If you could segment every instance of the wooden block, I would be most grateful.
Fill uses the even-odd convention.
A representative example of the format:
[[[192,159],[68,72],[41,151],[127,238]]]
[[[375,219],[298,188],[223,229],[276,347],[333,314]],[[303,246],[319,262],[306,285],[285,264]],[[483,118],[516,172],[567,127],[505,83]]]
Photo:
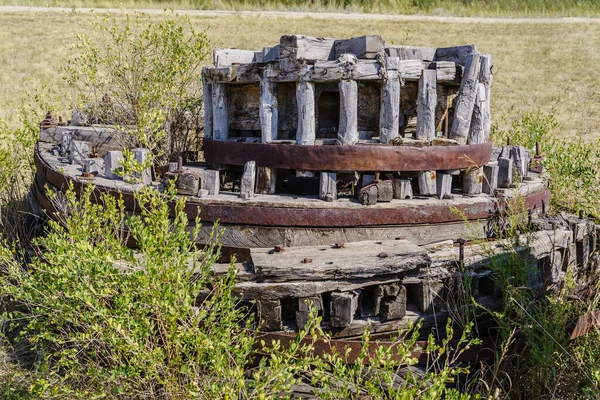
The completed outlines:
[[[241,178],[240,187],[240,198],[246,199],[253,198],[255,193],[256,171],[256,165],[255,161],[248,161],[244,166],[244,171]]]
[[[340,104],[339,128],[338,133],[338,139],[342,145],[353,145],[359,140],[358,125],[358,88],[356,80],[341,80],[338,85],[339,86]]]
[[[224,67],[229,66],[234,63],[251,63],[256,61],[255,51],[235,49],[223,49],[217,48],[213,50],[213,55],[214,63],[215,67]]]
[[[333,201],[337,200],[337,187],[336,172],[320,172],[320,191],[319,196],[320,200]]]
[[[481,55],[478,53],[474,53],[470,57],[465,68],[456,102],[452,127],[448,138],[456,140],[462,144],[466,144],[469,133],[478,89],[478,82],[480,71]]]
[[[298,298],[298,310],[296,313],[296,323],[298,329],[303,329],[306,324],[308,320],[309,312],[311,307],[315,308],[320,311],[323,310],[323,303],[321,295],[318,295],[309,297]]]
[[[401,285],[397,285],[398,291],[394,294],[384,295],[380,303],[379,310],[379,314],[383,320],[387,321],[392,320],[399,319],[403,318],[406,314],[406,291],[405,287]],[[385,286],[391,286],[390,284]]]
[[[441,48],[437,48],[434,57],[434,61],[450,61],[463,66],[467,66],[470,56],[477,51],[476,47],[473,45],[464,45],[460,46]]]
[[[273,168],[263,167],[257,167],[257,176],[256,193],[265,194],[276,194],[276,176],[277,170]]]
[[[70,140],[69,158],[71,164],[76,164],[83,165],[83,160],[88,158],[89,152],[89,147],[87,142],[83,141],[75,140]]]
[[[523,178],[528,175],[528,164],[527,153],[525,148],[521,146],[512,146],[510,150],[510,157],[513,161],[513,166],[515,171],[517,175],[515,178],[513,175],[513,180],[518,180],[518,182],[522,182]]]
[[[424,171],[418,173],[418,180],[419,194],[425,196],[435,196],[437,193],[437,180],[435,171]]]
[[[411,182],[409,179],[393,179],[394,199],[413,199],[413,194]]]
[[[362,188],[358,192],[358,199],[361,204],[366,205],[373,205],[377,203],[378,192],[376,184],[372,184]]]
[[[400,92],[401,88],[398,70],[399,58],[395,57],[391,57],[387,59],[388,74],[387,79],[383,82],[381,95],[379,133],[380,131],[380,143],[388,143],[399,135],[400,107]],[[392,64],[396,69],[391,69]]]
[[[261,143],[268,143],[278,138],[278,111],[277,88],[276,83],[273,82],[263,77],[260,82],[260,96],[259,115],[261,126]]]
[[[213,95],[212,84],[209,83],[203,80],[203,96],[204,118],[204,138],[209,139],[213,138],[213,114],[212,103]]]
[[[420,312],[427,313],[433,312],[434,305],[438,304],[444,289],[444,285],[442,281],[428,280],[423,280],[419,283],[411,286],[411,293],[414,293],[415,302]]]
[[[484,83],[477,83],[477,91],[469,133],[467,140],[467,144],[477,144],[484,143],[485,139],[485,127],[486,123],[485,118],[489,117],[489,114],[485,115],[486,99],[486,95]]]
[[[222,83],[212,83],[212,106],[213,114],[212,125],[213,127],[212,138],[216,140],[227,140],[229,137],[229,121],[227,97],[227,86]]]
[[[435,109],[437,104],[436,85],[436,70],[423,70],[419,82],[417,106],[417,124],[415,138],[419,140],[425,140],[430,141],[434,139],[436,135],[435,128]]]
[[[220,191],[220,174],[218,170],[204,170],[204,174],[201,183],[201,188],[207,190],[209,195],[218,195]]]
[[[474,195],[482,193],[483,181],[483,172],[481,167],[474,167],[466,170],[462,173],[462,190],[464,194],[470,195]]]
[[[420,79],[422,72],[424,68],[423,62],[419,60],[400,60],[399,63],[399,68],[398,68],[400,79],[416,81]]]
[[[388,56],[393,57],[397,57],[401,60],[408,60],[433,61],[435,56],[436,48],[421,47],[407,46],[387,46],[384,50]]]
[[[199,181],[198,177],[194,174],[189,172],[185,172],[178,175],[176,182],[176,187],[178,194],[183,195],[188,195],[193,196],[197,194],[199,189]]]
[[[379,182],[375,185],[377,189],[377,202],[391,202],[393,198],[393,184],[391,180],[387,180]]]
[[[436,70],[436,82],[449,82],[460,81],[462,74],[462,68],[457,64],[453,62],[449,61],[438,61],[430,64],[430,69]]]
[[[487,165],[483,167],[484,179],[482,189],[483,192],[490,195],[494,195],[494,191],[498,186],[498,173],[499,169],[498,165]]]
[[[330,60],[334,59],[334,48],[335,39],[325,38],[319,38],[301,35],[285,35],[280,38],[280,57],[295,60],[303,59],[308,60]]]
[[[354,290],[349,292],[331,292],[330,321],[332,327],[345,327],[351,324],[352,322],[358,306],[358,295]]]
[[[437,198],[442,199],[451,196],[452,186],[452,175],[438,172],[436,180],[436,188]]]
[[[508,188],[512,186],[513,180],[513,160],[505,157],[499,157],[498,160],[498,188]]]
[[[262,330],[269,331],[275,331],[282,330],[283,327],[282,322],[281,303],[280,300],[274,299],[262,299],[257,301],[257,316],[258,316],[260,325]]]
[[[70,131],[66,131],[61,134],[60,149],[60,154],[62,157],[66,157],[69,155],[71,146],[71,141],[74,139],[75,135]]]
[[[261,62],[267,62],[276,60],[280,58],[280,47],[281,46],[277,45],[276,46],[268,47],[264,47],[262,50],[262,58]]]
[[[384,40],[378,35],[368,35],[355,38],[340,40],[335,40],[334,45],[334,58],[338,58],[344,54],[352,54],[361,59],[375,59],[379,53],[383,51],[385,44]]]
[[[133,155],[135,160],[138,164],[142,165],[147,162],[148,159],[151,155],[151,150],[144,148],[138,148],[132,150]],[[141,173],[135,173],[134,176],[144,185],[150,185],[152,182],[152,167],[144,168]]]
[[[105,177],[108,179],[118,179],[121,177],[115,173],[123,168],[121,164],[123,157],[122,151],[108,151],[104,159],[105,161]]]
[[[315,107],[315,84],[302,78],[297,86],[296,95],[298,110],[298,119],[296,139],[298,144],[303,145],[314,145],[316,134]],[[304,66],[302,69],[303,76],[308,71],[308,67]]]

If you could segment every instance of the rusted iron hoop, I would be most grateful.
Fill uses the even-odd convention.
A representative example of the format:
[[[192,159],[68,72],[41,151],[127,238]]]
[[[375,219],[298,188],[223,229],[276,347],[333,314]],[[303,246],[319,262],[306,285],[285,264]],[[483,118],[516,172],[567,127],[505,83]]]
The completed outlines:
[[[484,165],[489,162],[492,150],[491,142],[470,145],[414,147],[406,146],[368,145],[341,146],[335,145],[309,145],[250,143],[204,139],[203,150],[206,161],[222,164],[240,166],[252,160],[262,167],[318,171],[419,171],[460,169]]]

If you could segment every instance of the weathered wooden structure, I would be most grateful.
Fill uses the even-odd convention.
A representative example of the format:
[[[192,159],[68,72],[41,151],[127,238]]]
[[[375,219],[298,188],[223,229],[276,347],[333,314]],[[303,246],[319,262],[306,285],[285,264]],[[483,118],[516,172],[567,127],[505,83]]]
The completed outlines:
[[[160,177],[147,169],[137,185],[124,182],[114,174],[122,157],[109,127],[44,125],[36,153],[36,196],[45,209],[51,212],[57,207],[46,198],[45,185],[61,189],[70,181],[78,191],[92,179],[97,191],[124,196],[126,207],[135,211],[134,190],[140,185],[154,185],[158,190],[173,178],[181,195],[189,196],[186,210],[192,220],[200,210],[207,236],[214,220],[225,230],[221,241],[227,254],[237,253],[239,273],[236,291],[243,302],[255,302],[262,331],[291,332],[305,326],[309,303],[321,311],[324,326],[340,338],[358,337],[368,323],[374,333],[389,333],[413,320],[424,319],[429,328],[451,311],[453,295],[466,272],[470,291],[483,303],[496,303],[500,289],[494,283],[489,246],[459,244],[459,237],[496,238],[509,203],[518,197],[531,215],[531,224],[539,228],[519,250],[528,254],[534,267],[532,287],[556,282],[569,265],[584,263],[597,242],[598,228],[583,219],[570,224],[546,226],[544,220],[550,196],[538,162],[530,165],[530,151],[518,146],[492,147],[489,137],[492,58],[471,45],[448,48],[422,48],[386,45],[380,36],[370,36],[343,40],[284,35],[278,45],[258,51],[216,49],[214,55],[215,65],[204,69],[205,128],[202,163],[170,163]],[[215,274],[223,274],[229,264],[215,265]],[[144,149],[133,150],[140,161],[147,155]],[[99,158],[89,158],[90,147]]]

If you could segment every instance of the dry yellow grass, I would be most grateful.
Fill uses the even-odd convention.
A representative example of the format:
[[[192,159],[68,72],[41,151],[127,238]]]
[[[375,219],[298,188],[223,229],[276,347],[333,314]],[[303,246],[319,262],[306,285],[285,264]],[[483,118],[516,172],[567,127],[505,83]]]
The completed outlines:
[[[566,135],[572,136],[595,137],[600,135],[600,113],[596,112],[596,102],[600,100],[600,76],[597,72],[600,56],[600,24],[594,23],[549,24],[539,23],[526,24],[437,22],[356,20],[278,19],[255,17],[232,16],[228,17],[191,17],[198,28],[210,27],[209,36],[215,45],[221,46],[254,49],[277,43],[281,34],[296,33],[333,37],[348,37],[374,33],[382,35],[388,43],[430,46],[447,46],[474,42],[481,51],[492,53],[494,57],[494,81],[492,107],[494,121],[503,127],[520,111],[555,109]],[[75,42],[72,34],[84,30],[94,17],[88,14],[31,13],[0,14],[0,117],[14,123],[17,108],[24,97],[24,91],[40,87],[44,81],[50,82],[49,95],[65,109],[68,102],[68,91],[62,84],[59,70],[72,51],[68,47]]]

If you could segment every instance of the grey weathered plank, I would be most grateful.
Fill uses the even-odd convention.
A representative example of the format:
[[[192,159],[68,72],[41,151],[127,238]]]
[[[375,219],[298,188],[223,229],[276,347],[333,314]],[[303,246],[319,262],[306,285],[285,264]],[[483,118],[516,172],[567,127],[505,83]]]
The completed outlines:
[[[345,244],[343,248],[335,248],[331,246],[319,246],[288,248],[279,253],[272,253],[271,249],[251,249],[251,255],[254,266],[255,272],[261,279],[267,279],[274,282],[290,281],[308,279],[315,281],[320,280],[343,279],[362,279],[395,274],[429,265],[429,258],[426,252],[417,246],[406,240],[395,240],[391,241],[365,241]],[[304,264],[305,259],[311,260]]]
[[[436,52],[436,48],[421,47],[407,46],[387,46],[384,50],[388,56],[393,57],[397,57],[402,60],[414,60],[429,61],[433,61]]]
[[[499,168],[497,163],[493,164],[488,164],[483,167],[484,175],[484,179],[482,189],[483,192],[493,196],[495,190],[498,186],[498,172]]]
[[[490,138],[491,126],[491,89],[493,77],[492,74],[492,56],[488,54],[483,54],[481,61],[481,82],[485,85],[486,97],[486,101],[484,107],[483,113],[484,121],[484,140],[488,142]]]
[[[227,88],[225,84],[221,83],[212,84],[212,97],[213,121],[213,133],[212,138],[216,140],[227,140],[229,137],[229,121],[227,95]]]
[[[276,83],[274,83],[267,78],[263,77],[260,82],[260,100],[259,113],[261,125],[261,143],[268,143],[273,140],[277,140],[278,130],[278,112],[277,89]]]
[[[368,35],[349,39],[339,40],[334,41],[334,57],[337,58],[344,54],[353,54],[360,59],[375,59],[378,53],[382,52],[385,46],[385,43],[381,36],[377,35]]]
[[[399,64],[399,57],[388,57],[386,61],[387,77],[382,85],[379,125],[380,143],[388,143],[399,135],[400,107],[400,82],[398,70]]]
[[[330,201],[335,201],[337,198],[337,178],[335,172],[320,172],[320,187],[319,198],[323,200]]]
[[[485,142],[485,131],[486,117],[485,113],[486,103],[486,91],[483,83],[477,83],[477,91],[469,133],[467,140],[467,144],[479,144]]]
[[[255,161],[248,161],[244,166],[244,170],[241,178],[240,187],[240,197],[246,199],[253,198],[255,193],[256,171],[256,165]]]
[[[333,59],[334,51],[333,50],[335,39],[327,38],[318,38],[310,36],[298,35],[285,35],[280,38],[280,58],[289,58],[295,60],[301,59],[310,60],[328,60]]]
[[[316,138],[315,102],[315,84],[302,78],[297,86],[296,95],[298,110],[298,119],[296,139],[298,144],[303,145],[313,145]],[[308,65],[302,68],[302,75],[308,74],[309,69]]]
[[[423,70],[419,84],[419,88],[417,104],[417,124],[415,138],[419,140],[425,140],[430,141],[434,139],[436,135],[435,126],[435,111],[437,102],[436,87],[436,70]]]
[[[465,67],[471,55],[478,51],[474,45],[464,45],[460,46],[441,48],[437,48],[435,54],[433,61],[450,61]]]
[[[478,82],[480,71],[481,54],[475,53],[470,56],[468,61],[462,78],[461,85],[456,101],[454,113],[454,118],[449,137],[457,141],[462,144],[466,143],[470,129],[471,123],[477,92]]]
[[[338,85],[339,89],[340,101],[339,122],[338,139],[342,145],[353,145],[359,140],[358,123],[358,88],[356,80],[341,80]]]
[[[211,139],[213,132],[213,120],[212,97],[212,84],[207,82],[203,80],[203,97],[204,119],[204,138]]]
[[[229,66],[234,63],[251,63],[257,61],[256,56],[254,51],[247,50],[233,49],[225,49],[217,48],[213,50],[213,55],[214,63],[215,67],[224,67]]]

